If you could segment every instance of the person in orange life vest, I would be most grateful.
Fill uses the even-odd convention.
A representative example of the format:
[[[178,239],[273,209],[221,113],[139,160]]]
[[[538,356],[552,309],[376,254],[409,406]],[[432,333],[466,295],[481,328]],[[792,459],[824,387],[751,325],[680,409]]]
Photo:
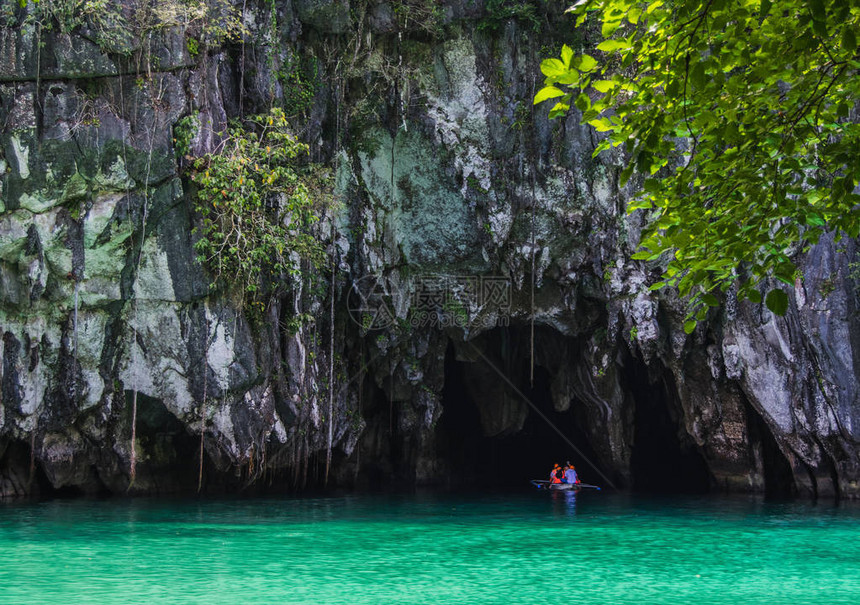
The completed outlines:
[[[558,476],[560,470],[561,472],[561,467],[557,464],[555,464],[551,472],[550,477],[550,483],[554,484],[561,483],[561,479]]]
[[[571,484],[579,483],[580,481],[575,470],[575,468],[568,460],[564,473],[564,483]]]

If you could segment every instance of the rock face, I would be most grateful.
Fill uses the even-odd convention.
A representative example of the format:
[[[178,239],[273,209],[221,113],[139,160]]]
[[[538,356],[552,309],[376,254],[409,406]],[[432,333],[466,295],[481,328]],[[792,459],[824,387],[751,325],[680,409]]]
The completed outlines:
[[[178,22],[141,31],[99,28],[91,14],[68,30],[32,3],[3,13],[10,26],[0,30],[0,333],[0,495],[236,489],[265,486],[458,484],[489,480],[486,469],[501,466],[518,483],[558,461],[572,458],[590,480],[643,489],[706,489],[852,497],[860,495],[856,241],[825,239],[799,260],[802,271],[785,318],[732,296],[689,336],[683,332],[684,306],[670,294],[650,292],[660,268],[632,259],[643,218],[623,210],[632,190],[617,186],[622,158],[608,151],[591,158],[597,135],[574,116],[552,123],[529,101],[540,78],[538,38],[552,46],[589,37],[538,3],[519,18],[501,19],[479,2],[298,1],[236,5],[247,31],[243,42],[209,43],[195,24]],[[188,144],[193,155],[215,151],[229,118],[264,111],[273,103],[284,108],[316,160],[334,169],[337,201],[318,228],[331,257],[318,286],[290,277],[287,294],[253,317],[233,297],[213,289],[192,248],[200,218],[194,214],[176,128],[190,115],[199,126]],[[120,11],[128,25],[140,6],[125,0]],[[537,36],[535,22],[558,24]]]

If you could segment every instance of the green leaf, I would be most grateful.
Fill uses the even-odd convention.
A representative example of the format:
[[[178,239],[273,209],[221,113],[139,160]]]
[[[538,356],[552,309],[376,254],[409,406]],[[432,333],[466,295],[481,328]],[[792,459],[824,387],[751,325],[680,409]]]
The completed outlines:
[[[760,6],[759,19],[764,19],[769,13],[772,6],[772,0],[762,0]]]
[[[784,291],[779,289],[774,289],[769,291],[765,299],[765,303],[768,309],[776,315],[781,316],[785,315],[786,311],[787,311],[789,302],[788,297]]]
[[[762,301],[762,296],[760,292],[754,288],[749,289],[746,294],[747,299],[756,304],[760,304]]]
[[[553,86],[547,86],[538,91],[538,92],[535,96],[533,103],[535,105],[552,98],[562,97],[566,94],[561,90]]]
[[[856,36],[851,26],[845,25],[842,29],[842,36],[841,40],[843,49],[845,52],[852,53],[857,49],[857,43]]]
[[[558,59],[550,58],[542,61],[540,67],[542,73],[549,78],[557,77],[562,75],[568,71],[568,68]]]
[[[562,62],[567,69],[569,67],[574,54],[572,49],[567,45],[563,45],[561,52],[561,58]]]
[[[690,80],[692,84],[696,89],[700,89],[704,88],[705,82],[705,68],[703,62],[697,62],[693,67],[690,72]]]
[[[624,39],[608,39],[610,40],[605,40],[597,45],[597,50],[608,52],[613,52],[618,50],[630,48],[630,44]]]
[[[707,306],[712,307],[719,307],[720,303],[715,295],[707,293],[702,295],[702,300]]]
[[[619,177],[619,186],[624,187],[632,174],[635,167],[634,163],[631,162],[623,169]]]
[[[631,24],[636,25],[642,12],[640,8],[634,5],[627,13],[627,19]]]
[[[585,72],[593,70],[597,65],[597,60],[586,54],[582,54],[584,55],[579,56],[575,62],[578,69]]]
[[[646,13],[650,15],[657,9],[664,4],[663,0],[655,0],[649,4],[646,9]]]
[[[592,126],[599,132],[606,132],[614,129],[611,122],[607,117],[599,118],[588,121],[588,124]]]
[[[636,210],[643,209],[652,209],[653,205],[651,201],[647,199],[635,199],[629,203],[627,210],[629,214],[630,213]]]
[[[621,23],[620,19],[615,19],[611,20],[605,20],[602,26],[601,31],[601,35],[605,38],[609,37],[620,27]]]
[[[811,15],[814,21],[824,22],[826,19],[826,11],[825,6],[823,0],[807,0]]]
[[[793,286],[796,269],[795,265],[790,262],[782,262],[777,265],[773,272],[775,277],[784,283],[789,286]]]
[[[669,98],[673,98],[678,96],[681,87],[681,83],[680,79],[673,79],[666,85],[666,94]]]
[[[598,80],[593,82],[592,83],[592,87],[598,91],[605,94],[612,90],[616,87],[616,82],[609,80]]]
[[[579,82],[580,78],[579,72],[572,68],[571,70],[561,75],[554,78],[556,84],[559,84],[571,86],[575,85]]]
[[[819,227],[823,227],[826,223],[824,219],[819,213],[812,212],[807,214],[805,223],[809,226]]]
[[[564,12],[567,13],[573,12],[587,4],[593,0],[578,0],[574,4],[568,7]]]
[[[822,39],[827,39],[828,35],[827,27],[825,21],[813,20],[812,23],[812,28],[815,33]]]
[[[683,328],[685,333],[689,335],[696,329],[698,323],[696,319],[688,319],[684,324]]]
[[[549,118],[553,119],[557,117],[560,117],[565,115],[569,109],[569,105],[563,102],[559,102],[549,111]]]
[[[578,109],[583,112],[587,111],[591,105],[590,99],[587,94],[582,93],[575,99],[575,104]]]

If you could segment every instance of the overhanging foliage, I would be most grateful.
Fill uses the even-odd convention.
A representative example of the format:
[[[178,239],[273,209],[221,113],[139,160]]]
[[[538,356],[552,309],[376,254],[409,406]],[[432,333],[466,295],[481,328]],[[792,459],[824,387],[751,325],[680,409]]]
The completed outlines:
[[[603,38],[592,54],[578,54],[565,45],[559,58],[544,60],[540,67],[547,80],[533,101],[556,100],[549,116],[565,115],[573,104],[582,114],[582,120],[606,135],[594,153],[623,144],[629,161],[620,178],[625,183],[635,170],[644,174],[643,185],[628,210],[649,212],[650,221],[634,259],[669,261],[662,280],[653,287],[677,286],[681,294],[690,297],[690,314],[685,329],[692,331],[710,307],[720,304],[715,294],[739,282],[738,296],[761,303],[759,282],[770,275],[793,287],[797,272],[791,256],[799,250],[815,243],[826,230],[855,237],[860,233],[855,189],[860,177],[860,133],[855,105],[860,93],[857,34],[860,23],[860,0],[655,0],[649,3],[626,0],[582,0],[569,9],[581,24],[588,19],[599,19]],[[775,313],[784,314],[789,300],[781,289],[770,290],[764,302]]]

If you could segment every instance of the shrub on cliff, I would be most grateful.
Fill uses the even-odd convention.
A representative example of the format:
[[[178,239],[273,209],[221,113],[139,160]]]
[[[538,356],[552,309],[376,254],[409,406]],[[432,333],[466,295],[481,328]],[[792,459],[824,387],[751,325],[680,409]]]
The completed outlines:
[[[323,247],[309,230],[319,220],[317,204],[309,192],[308,184],[298,173],[298,159],[309,150],[292,136],[284,111],[276,108],[269,113],[248,118],[245,123],[231,125],[218,151],[193,160],[191,178],[197,187],[194,206],[202,220],[195,248],[201,261],[211,273],[214,283],[238,288],[241,293],[249,295],[252,303],[261,304],[262,294],[281,291],[289,283],[284,280],[299,273],[302,259],[317,265],[324,257]]]

